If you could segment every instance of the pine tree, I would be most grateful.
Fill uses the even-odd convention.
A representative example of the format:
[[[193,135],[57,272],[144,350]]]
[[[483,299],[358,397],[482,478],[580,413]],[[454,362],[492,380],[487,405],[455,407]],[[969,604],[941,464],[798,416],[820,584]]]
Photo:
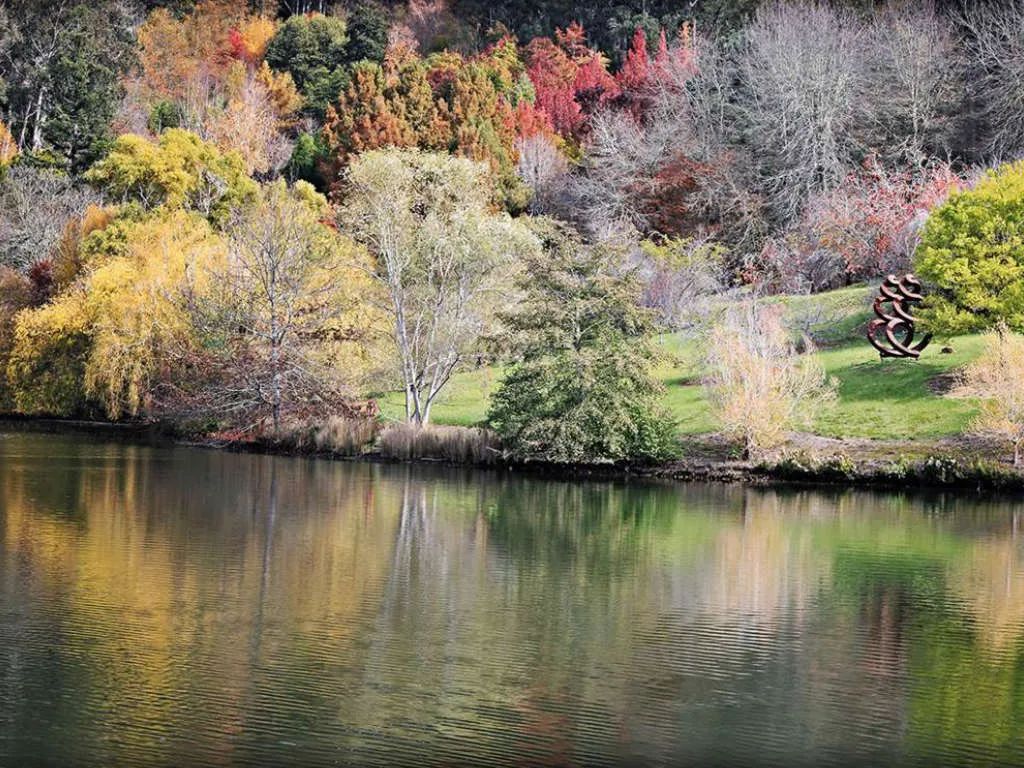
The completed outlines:
[[[544,247],[540,253],[528,257],[518,285],[524,296],[517,309],[503,317],[516,358],[492,399],[488,420],[517,459],[581,463],[665,459],[676,453],[675,425],[656,405],[661,385],[650,375],[653,356],[650,341],[653,330],[649,313],[638,306],[639,286],[632,273],[619,274],[613,252],[603,247],[585,245],[569,227],[541,220],[536,226]]]

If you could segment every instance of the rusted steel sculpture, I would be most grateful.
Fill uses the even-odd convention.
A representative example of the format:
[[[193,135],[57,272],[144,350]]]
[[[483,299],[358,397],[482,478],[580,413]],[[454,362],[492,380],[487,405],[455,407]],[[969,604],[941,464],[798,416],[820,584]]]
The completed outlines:
[[[891,357],[917,359],[930,342],[932,335],[927,333],[917,344],[913,344],[916,318],[910,312],[910,308],[923,299],[922,284],[911,273],[898,278],[894,275],[889,275],[880,286],[879,295],[874,299],[873,310],[878,317],[869,323],[867,330],[867,339],[878,351],[882,358]],[[884,337],[880,340],[879,335],[884,333]],[[887,303],[891,308],[886,309]]]

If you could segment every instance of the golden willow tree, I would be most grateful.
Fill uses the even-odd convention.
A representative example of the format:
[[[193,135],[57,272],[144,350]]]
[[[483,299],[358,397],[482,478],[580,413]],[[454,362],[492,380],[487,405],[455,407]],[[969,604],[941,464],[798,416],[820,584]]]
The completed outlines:
[[[157,144],[138,136],[122,136],[106,159],[91,170],[90,179],[121,205],[108,209],[94,208],[68,226],[52,257],[53,298],[40,304],[18,307],[9,336],[6,373],[13,404],[22,412],[212,420],[234,428],[280,427],[283,418],[313,413],[345,413],[359,407],[355,395],[362,373],[376,362],[371,350],[381,322],[367,299],[372,293],[364,250],[335,230],[326,200],[305,183],[258,185],[245,175],[241,159],[178,129],[164,133]]]

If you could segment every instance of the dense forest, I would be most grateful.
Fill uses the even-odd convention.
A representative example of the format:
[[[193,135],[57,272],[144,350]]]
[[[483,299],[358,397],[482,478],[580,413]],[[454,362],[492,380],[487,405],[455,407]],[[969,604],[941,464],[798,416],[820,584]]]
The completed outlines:
[[[711,298],[824,291],[910,269],[930,213],[1024,151],[1024,8],[1015,3],[728,0],[645,0],[583,4],[561,0],[257,1],[217,0],[3,0],[0,15],[0,403],[5,411],[113,418],[166,418],[245,433],[342,415],[350,419],[375,414],[371,393],[400,388],[411,423],[428,423],[433,402],[458,370],[495,361],[511,366],[489,420],[518,451],[567,460],[669,453],[670,429],[653,404],[651,335],[693,326]],[[946,245],[962,235],[934,226],[921,264],[947,303],[932,316],[959,331],[1017,322],[1017,304],[997,312],[992,298],[1021,276],[993,275],[970,296],[958,296]],[[769,319],[752,315],[722,337],[772,338],[770,355],[797,354]],[[1017,189],[1024,171],[1008,164],[998,177]]]

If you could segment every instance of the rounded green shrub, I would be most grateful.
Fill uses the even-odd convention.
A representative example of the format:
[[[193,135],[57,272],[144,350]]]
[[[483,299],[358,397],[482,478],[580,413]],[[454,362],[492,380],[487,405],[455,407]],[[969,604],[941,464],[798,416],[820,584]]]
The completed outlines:
[[[915,270],[928,286],[930,293],[920,313],[929,330],[950,335],[983,330],[1003,321],[1016,330],[1024,330],[1024,160],[993,169],[975,187],[954,192],[945,203],[933,211],[926,222],[915,256]]]

